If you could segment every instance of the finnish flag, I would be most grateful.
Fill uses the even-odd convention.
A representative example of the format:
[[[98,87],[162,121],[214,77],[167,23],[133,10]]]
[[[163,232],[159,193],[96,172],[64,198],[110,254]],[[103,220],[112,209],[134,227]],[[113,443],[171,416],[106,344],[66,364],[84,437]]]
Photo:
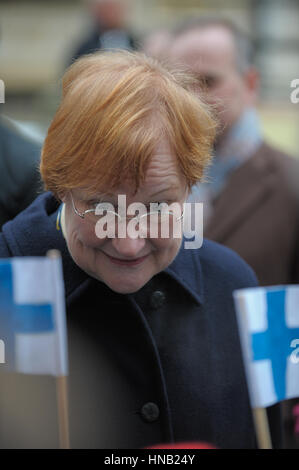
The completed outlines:
[[[61,259],[48,257],[22,257],[0,260],[0,332],[2,360],[0,364],[0,371],[4,370],[32,374],[48,374],[58,376],[67,375],[68,371],[64,288]]]
[[[245,368],[252,408],[267,407],[279,401],[299,396],[299,286],[294,284],[289,286],[282,286],[250,288],[234,291],[234,297]]]

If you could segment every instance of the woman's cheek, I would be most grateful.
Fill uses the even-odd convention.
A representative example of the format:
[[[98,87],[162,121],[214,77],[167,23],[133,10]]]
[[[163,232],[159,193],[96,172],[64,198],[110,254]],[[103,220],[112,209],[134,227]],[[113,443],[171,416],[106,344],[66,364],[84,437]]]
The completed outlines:
[[[82,243],[92,248],[96,248],[103,243],[103,239],[98,238],[95,232],[95,228],[92,224],[84,223],[84,221],[80,221],[80,225],[76,225],[73,229],[74,238],[76,238]]]

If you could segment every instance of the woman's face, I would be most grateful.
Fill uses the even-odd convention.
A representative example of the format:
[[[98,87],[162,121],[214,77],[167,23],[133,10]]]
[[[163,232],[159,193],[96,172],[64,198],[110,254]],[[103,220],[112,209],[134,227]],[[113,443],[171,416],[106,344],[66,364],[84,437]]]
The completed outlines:
[[[74,212],[70,194],[67,194],[64,199],[65,205],[65,220],[66,238],[69,251],[77,265],[91,276],[103,282],[114,291],[124,294],[136,292],[141,288],[155,275],[167,267],[175,258],[180,248],[182,238],[133,238],[127,235],[124,239],[119,237],[99,239],[95,231],[95,224],[86,218],[82,219]],[[132,191],[133,185],[131,181],[125,181],[117,190],[110,193],[100,188],[99,194],[95,194],[93,200],[108,202],[116,206],[118,201],[118,195],[125,195],[127,206],[134,202],[142,203],[148,207],[150,203],[165,202],[169,204],[174,202],[183,204],[187,196],[187,190],[186,183],[177,166],[176,159],[169,146],[167,140],[163,140],[157,147],[156,151],[149,165],[144,183],[134,195]],[[86,205],[91,198],[86,196],[83,190],[72,190],[73,199],[76,207]]]

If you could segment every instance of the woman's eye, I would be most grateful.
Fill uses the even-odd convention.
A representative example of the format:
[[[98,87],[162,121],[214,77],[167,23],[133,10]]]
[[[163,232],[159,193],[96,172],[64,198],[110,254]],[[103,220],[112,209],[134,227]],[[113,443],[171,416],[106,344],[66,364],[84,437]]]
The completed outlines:
[[[96,209],[97,205],[98,207],[99,202],[90,202],[87,204],[89,209]]]
[[[104,201],[94,201],[89,203],[89,208],[93,210],[96,210],[97,206],[99,208],[106,208],[110,210],[111,208],[111,203]]]
[[[146,207],[148,212],[155,211],[153,212],[158,212],[160,213],[164,209],[166,204],[168,204],[164,201],[159,201],[161,202],[156,202],[152,203]]]

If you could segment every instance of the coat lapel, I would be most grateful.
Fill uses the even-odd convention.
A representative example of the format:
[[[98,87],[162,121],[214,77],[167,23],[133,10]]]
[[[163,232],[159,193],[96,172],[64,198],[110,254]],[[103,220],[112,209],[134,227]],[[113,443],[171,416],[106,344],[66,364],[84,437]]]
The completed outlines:
[[[277,187],[278,182],[276,176],[275,168],[272,162],[267,158],[267,149],[266,145],[262,145],[258,152],[245,163],[232,173],[228,183],[220,195],[215,201],[213,207],[213,213],[208,222],[204,228],[204,236],[213,240],[221,243],[247,219],[256,209]]]

